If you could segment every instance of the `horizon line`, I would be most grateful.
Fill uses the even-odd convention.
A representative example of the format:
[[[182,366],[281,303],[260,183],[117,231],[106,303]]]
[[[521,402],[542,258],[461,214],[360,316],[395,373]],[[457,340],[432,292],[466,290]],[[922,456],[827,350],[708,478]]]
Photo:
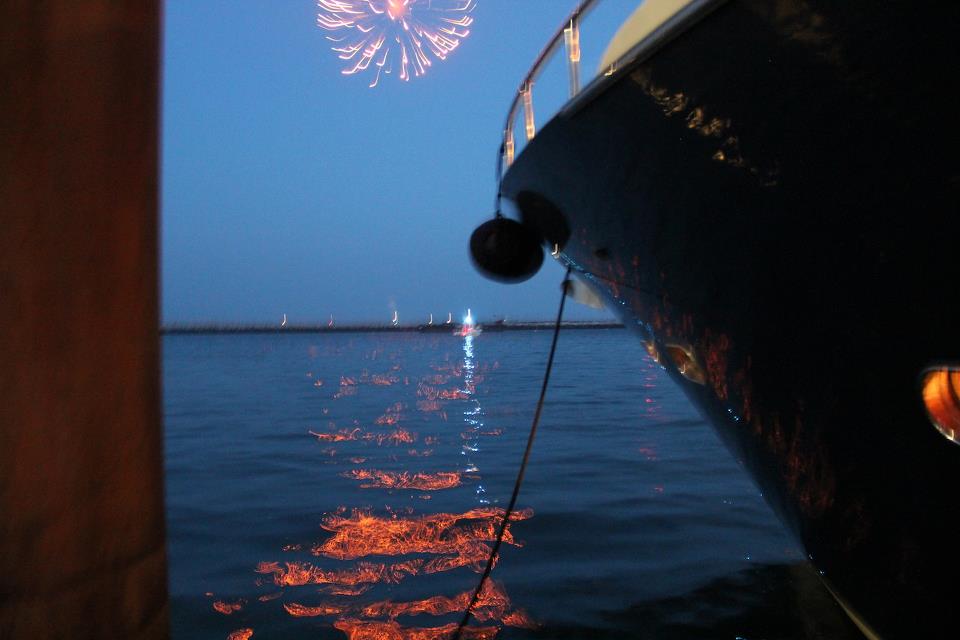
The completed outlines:
[[[213,322],[183,323],[162,323],[159,328],[161,334],[268,333],[326,333],[349,332],[439,332],[448,331],[455,327],[459,327],[462,323],[408,324],[378,324],[357,322],[331,325],[307,323],[289,324],[284,326],[274,323],[262,323],[240,322],[235,323]],[[485,325],[477,325],[488,331],[515,330],[532,330],[548,328],[554,325],[555,320],[533,320],[529,321],[499,321]],[[623,328],[624,323],[614,320],[566,320],[561,323],[562,328],[594,328],[598,329]]]

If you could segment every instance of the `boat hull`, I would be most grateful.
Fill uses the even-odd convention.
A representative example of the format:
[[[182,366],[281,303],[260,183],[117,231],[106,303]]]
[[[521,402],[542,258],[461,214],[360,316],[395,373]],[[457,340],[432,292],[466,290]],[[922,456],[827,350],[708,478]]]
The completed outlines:
[[[945,5],[784,2],[724,2],[552,120],[521,153],[503,178],[503,195],[516,203],[523,221],[540,232],[641,338],[712,424],[850,612],[881,637],[954,637],[952,583],[960,568],[947,524],[960,516],[960,447],[940,435],[926,416],[918,384],[923,370],[939,363],[960,361],[960,262],[956,258],[960,194],[960,107],[950,90],[960,59],[954,36],[960,24],[957,7]]]

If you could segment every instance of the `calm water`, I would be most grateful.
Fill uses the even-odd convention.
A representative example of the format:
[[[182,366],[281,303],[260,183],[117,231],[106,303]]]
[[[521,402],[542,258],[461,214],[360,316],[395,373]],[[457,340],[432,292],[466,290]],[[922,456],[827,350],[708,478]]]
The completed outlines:
[[[499,506],[508,500],[538,394],[550,338],[548,332],[509,332],[464,339],[447,335],[397,334],[166,336],[163,342],[170,584],[174,638],[225,638],[236,630],[252,629],[256,638],[412,637],[408,629],[440,628],[457,620],[458,596],[474,589]],[[516,545],[505,545],[493,576],[507,601],[489,603],[483,627],[499,627],[499,638],[859,638],[827,595],[740,468],[635,339],[620,329],[562,333],[541,427],[519,503],[527,518],[510,525]],[[418,638],[444,637],[438,632],[422,631]]]

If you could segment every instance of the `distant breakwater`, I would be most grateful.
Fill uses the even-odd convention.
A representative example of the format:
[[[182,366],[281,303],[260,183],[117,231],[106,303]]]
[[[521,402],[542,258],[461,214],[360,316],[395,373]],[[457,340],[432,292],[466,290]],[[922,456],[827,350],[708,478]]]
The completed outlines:
[[[459,325],[452,324],[416,325],[348,324],[329,326],[325,324],[289,324],[282,327],[276,324],[231,324],[211,323],[177,324],[163,325],[160,330],[161,334],[216,334],[261,333],[279,334],[284,333],[348,333],[393,332],[452,333]],[[553,327],[553,321],[530,321],[528,322],[497,322],[480,326],[483,332],[492,332],[526,330],[547,330]],[[562,324],[562,329],[621,329],[624,325],[618,322],[569,321]]]

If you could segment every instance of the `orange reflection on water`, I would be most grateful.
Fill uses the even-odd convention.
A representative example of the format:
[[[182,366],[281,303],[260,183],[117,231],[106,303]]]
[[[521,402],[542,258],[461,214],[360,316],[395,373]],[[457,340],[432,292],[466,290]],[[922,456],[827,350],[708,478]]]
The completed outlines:
[[[442,407],[441,403],[436,400],[421,400],[417,402],[417,407],[419,411],[426,412],[434,412],[439,411]]]
[[[341,376],[340,383],[338,391],[334,394],[333,398],[338,399],[342,397],[355,395],[357,392],[357,382],[354,378],[343,376]]]
[[[287,613],[295,617],[310,617],[336,615],[342,614],[346,607],[338,605],[328,604],[324,604],[317,606],[306,606],[296,603],[284,603],[283,606]]]
[[[465,440],[471,440],[479,436],[501,436],[503,433],[502,429],[491,429],[493,430],[481,431],[469,431],[461,432],[461,438]]]
[[[382,563],[361,562],[351,568],[336,570],[325,570],[306,562],[286,562],[283,567],[277,562],[260,562],[255,571],[262,574],[272,574],[274,583],[279,586],[301,586],[309,584],[325,584],[340,587],[354,587],[358,585],[378,583],[397,583],[407,575],[416,574],[423,563],[423,559],[389,565]]]
[[[417,514],[409,504],[403,507],[384,505],[385,511],[341,507],[321,520],[324,533],[317,541],[283,545],[283,551],[298,552],[309,550],[315,558],[287,557],[290,562],[259,562],[256,583],[262,590],[253,606],[283,607],[283,613],[311,625],[331,625],[353,640],[448,640],[458,627],[455,622],[469,605],[474,591],[422,591],[417,583],[430,584],[430,574],[459,570],[469,584],[469,572],[482,573],[491,553],[505,511],[488,506],[456,513]],[[309,432],[331,457],[321,462],[340,465],[335,473],[357,481],[362,489],[408,490],[403,502],[429,500],[435,491],[461,486],[465,478],[481,479],[458,471],[406,471],[399,456],[420,457],[442,452],[440,437],[429,429],[448,420],[445,408],[473,398],[480,378],[471,363],[456,362],[434,367],[435,374],[420,378],[403,376],[402,384],[414,383],[381,412],[349,412],[356,399],[345,398],[336,413],[350,417],[327,422],[325,430]],[[514,609],[501,583],[488,581],[474,608],[474,626],[468,626],[461,637],[475,639],[494,638],[503,626],[534,627],[525,611]],[[370,390],[368,385],[385,387],[402,383],[398,364],[387,372],[374,375],[365,370],[352,377],[340,376],[335,398],[352,395],[362,386],[374,397],[392,392]],[[502,435],[499,429],[485,429],[477,417],[473,429],[460,433],[463,439]],[[421,599],[397,602],[383,598],[408,592],[393,585],[415,586]],[[462,452],[458,426],[444,441],[456,455]],[[512,514],[511,523],[533,517],[531,508]],[[508,527],[502,542],[521,547]],[[396,462],[389,471],[369,467],[389,464],[380,459]],[[396,449],[373,453],[373,444]],[[415,419],[419,434],[407,430]],[[337,385],[332,375],[327,382]],[[468,415],[480,413],[479,407]]]
[[[403,444],[411,444],[415,442],[417,437],[416,434],[410,432],[402,428],[398,428],[391,432],[383,433],[368,433],[363,436],[363,440],[374,441],[379,445],[387,444],[397,446]]]
[[[357,440],[361,431],[358,427],[354,429],[342,429],[333,433],[320,433],[309,430],[308,433],[322,442],[336,442]]]
[[[365,617],[385,617],[392,620],[400,616],[411,616],[420,614],[441,615],[452,613],[463,613],[469,604],[474,590],[469,590],[452,597],[438,596],[407,602],[395,602],[388,600],[373,603],[364,607],[361,614]],[[520,610],[509,611],[511,602],[501,584],[489,579],[485,584],[472,613],[473,617],[482,622],[499,620],[512,626],[530,628],[534,626],[526,613]]]
[[[312,549],[314,554],[342,560],[354,559],[372,555],[400,555],[414,553],[434,554],[440,556],[429,561],[423,567],[423,572],[432,573],[459,566],[469,566],[479,572],[485,564],[490,548],[485,542],[493,541],[504,512],[502,508],[476,508],[461,514],[440,513],[408,518],[376,516],[366,510],[354,509],[349,516],[331,515],[325,518],[321,526],[335,534]],[[512,513],[511,522],[532,518],[532,508]],[[502,542],[520,546],[514,539],[508,526]]]
[[[342,631],[347,635],[348,640],[448,640],[457,628],[457,623],[450,623],[441,627],[425,628],[404,628],[394,621],[381,622],[352,619],[342,619],[336,621],[333,626]],[[499,631],[498,627],[468,627],[464,628],[461,638],[465,640],[488,640],[494,638]]]
[[[427,449],[421,450],[413,449],[409,449],[407,454],[413,457],[430,457],[433,453],[433,449]]]
[[[243,607],[245,601],[241,600],[231,603],[219,600],[217,600],[212,605],[215,610],[225,615],[230,615],[236,611],[240,611]]]
[[[323,593],[327,593],[332,595],[347,596],[353,597],[361,595],[372,588],[372,584],[361,584],[359,585],[327,585],[320,588]]]
[[[413,474],[409,472],[391,472],[372,469],[355,469],[341,474],[354,479],[366,481],[360,488],[412,489],[423,490],[439,490],[455,487],[461,485],[461,474],[457,472],[444,472],[430,473],[420,472]]]
[[[273,593],[260,595],[257,599],[261,602],[266,602],[274,600],[280,598],[284,593],[284,591],[279,591]]]
[[[253,629],[247,628],[242,628],[232,632],[227,636],[227,640],[248,640],[252,637],[254,633]]]

